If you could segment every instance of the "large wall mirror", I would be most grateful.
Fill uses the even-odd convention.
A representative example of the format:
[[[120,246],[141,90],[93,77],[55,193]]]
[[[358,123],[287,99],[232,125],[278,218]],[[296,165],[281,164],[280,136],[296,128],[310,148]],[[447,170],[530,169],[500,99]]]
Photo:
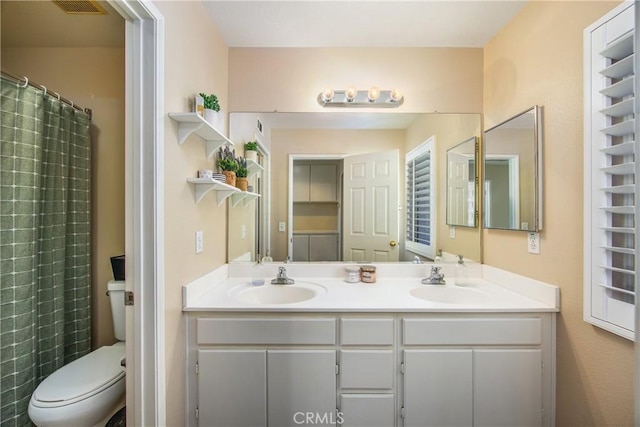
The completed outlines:
[[[474,136],[447,150],[447,225],[470,227],[476,227],[478,214],[477,205],[477,196],[478,174],[477,160],[478,152],[478,138]]]
[[[252,214],[238,211],[247,207],[229,205],[228,262],[248,261],[257,252],[263,255],[268,250],[274,261],[283,261],[288,258],[295,262],[306,257],[311,261],[325,261],[317,256],[327,252],[333,255],[326,261],[348,261],[348,241],[346,221],[358,216],[346,199],[348,194],[355,194],[345,182],[350,172],[356,170],[365,159],[373,159],[379,172],[393,172],[389,189],[397,199],[392,210],[398,218],[396,238],[387,239],[387,246],[398,262],[409,262],[429,260],[406,249],[406,184],[405,155],[427,141],[434,140],[434,170],[435,190],[432,213],[435,219],[433,234],[436,238],[435,247],[445,253],[462,254],[470,260],[481,261],[480,228],[462,227],[453,230],[447,223],[446,202],[447,188],[447,151],[461,142],[480,137],[482,131],[481,114],[358,112],[341,111],[313,113],[253,113],[239,112],[230,114],[230,139],[240,146],[257,135],[264,144],[268,162],[263,179],[264,193],[253,209],[262,209]],[[252,219],[258,224],[256,242],[250,251],[242,242],[243,231],[252,229],[246,222]],[[383,231],[385,225],[371,210],[362,216],[362,222]],[[393,159],[397,163],[388,169],[384,159]],[[368,260],[379,263],[381,258],[364,256]]]
[[[542,158],[541,107],[535,106],[485,131],[483,145],[483,174],[484,178],[483,207],[484,227],[492,229],[538,231],[542,229],[542,172]]]

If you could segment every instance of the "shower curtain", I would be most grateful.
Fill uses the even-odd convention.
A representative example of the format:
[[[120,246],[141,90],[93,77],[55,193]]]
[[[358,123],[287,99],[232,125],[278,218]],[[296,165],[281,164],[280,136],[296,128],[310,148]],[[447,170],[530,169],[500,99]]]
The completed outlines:
[[[86,114],[31,86],[24,87],[3,76],[0,82],[0,142],[0,423],[1,427],[31,425],[27,412],[30,397],[38,384],[55,370],[90,351],[90,119]]]

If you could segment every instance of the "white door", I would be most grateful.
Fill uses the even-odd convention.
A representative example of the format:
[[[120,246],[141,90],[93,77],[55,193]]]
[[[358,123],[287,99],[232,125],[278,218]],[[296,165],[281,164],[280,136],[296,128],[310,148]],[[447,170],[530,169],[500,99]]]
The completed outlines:
[[[345,261],[360,261],[373,262],[398,261],[399,219],[399,150],[388,151],[344,157],[344,180],[343,189],[344,199],[343,222],[344,226],[343,247],[343,256]]]
[[[447,180],[448,201],[447,208],[447,223],[455,225],[464,225],[468,224],[468,208],[469,184],[469,158],[463,154],[448,151],[447,155],[448,161],[448,165],[447,169],[448,173]]]

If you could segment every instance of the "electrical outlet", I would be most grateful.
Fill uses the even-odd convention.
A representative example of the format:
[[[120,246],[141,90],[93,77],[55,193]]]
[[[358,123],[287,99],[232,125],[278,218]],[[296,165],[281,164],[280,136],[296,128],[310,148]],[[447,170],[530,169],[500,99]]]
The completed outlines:
[[[203,251],[203,231],[197,231],[195,235],[195,252],[196,254],[204,252]]]
[[[246,239],[246,225],[243,224],[241,227],[241,239]]]
[[[450,239],[455,239],[456,231],[455,227],[454,225],[450,225],[449,228],[449,235]]]
[[[528,233],[528,252],[534,254],[540,254],[540,242],[539,233],[535,232],[532,232]]]
[[[286,223],[281,221],[278,225],[278,231],[281,232],[285,232],[286,230]]]

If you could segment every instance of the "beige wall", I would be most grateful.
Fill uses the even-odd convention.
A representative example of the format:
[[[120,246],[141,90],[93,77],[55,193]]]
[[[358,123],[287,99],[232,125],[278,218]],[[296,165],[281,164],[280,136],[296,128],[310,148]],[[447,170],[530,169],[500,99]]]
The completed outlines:
[[[482,112],[482,49],[470,48],[318,48],[312,49],[280,48],[231,48],[229,56],[229,111],[298,112],[324,111],[316,101],[317,94],[327,88],[344,89],[352,85],[359,89],[367,89],[374,85],[384,89],[399,88],[405,95],[405,102],[397,111],[402,112]]]
[[[557,426],[614,426],[633,425],[634,370],[633,343],[627,340],[592,326],[582,320],[583,286],[582,282],[583,134],[583,68],[582,43],[583,29],[615,6],[619,2],[530,2],[485,48],[484,109],[487,128],[535,104],[543,105],[544,149],[544,229],[541,234],[541,255],[527,254],[526,233],[484,230],[484,257],[487,264],[558,285],[561,289],[562,304],[557,327]]]
[[[109,299],[106,295],[107,282],[113,278],[109,257],[124,253],[124,48],[13,48],[4,46],[2,50],[2,67],[14,74],[25,75],[34,81],[44,85],[85,108],[91,108],[93,112],[91,131],[92,139],[92,336],[92,344],[94,348],[114,343],[111,311]]]
[[[165,188],[164,192],[165,250],[165,330],[167,406],[167,426],[179,426],[185,424],[184,394],[186,374],[184,365],[186,347],[182,309],[182,286],[205,274],[226,262],[226,230],[227,226],[226,203],[218,208],[214,192],[208,193],[197,205],[194,200],[194,189],[185,181],[189,177],[195,177],[199,168],[213,168],[213,161],[205,159],[203,140],[193,135],[182,145],[177,144],[177,123],[166,117],[165,122]],[[217,93],[223,111],[227,111],[228,50],[201,2],[187,1],[168,2],[157,1],[153,2],[165,18],[165,112],[180,112],[191,111],[190,101],[194,94],[201,92]],[[204,240],[204,251],[197,255],[194,250],[195,232],[203,230]]]

